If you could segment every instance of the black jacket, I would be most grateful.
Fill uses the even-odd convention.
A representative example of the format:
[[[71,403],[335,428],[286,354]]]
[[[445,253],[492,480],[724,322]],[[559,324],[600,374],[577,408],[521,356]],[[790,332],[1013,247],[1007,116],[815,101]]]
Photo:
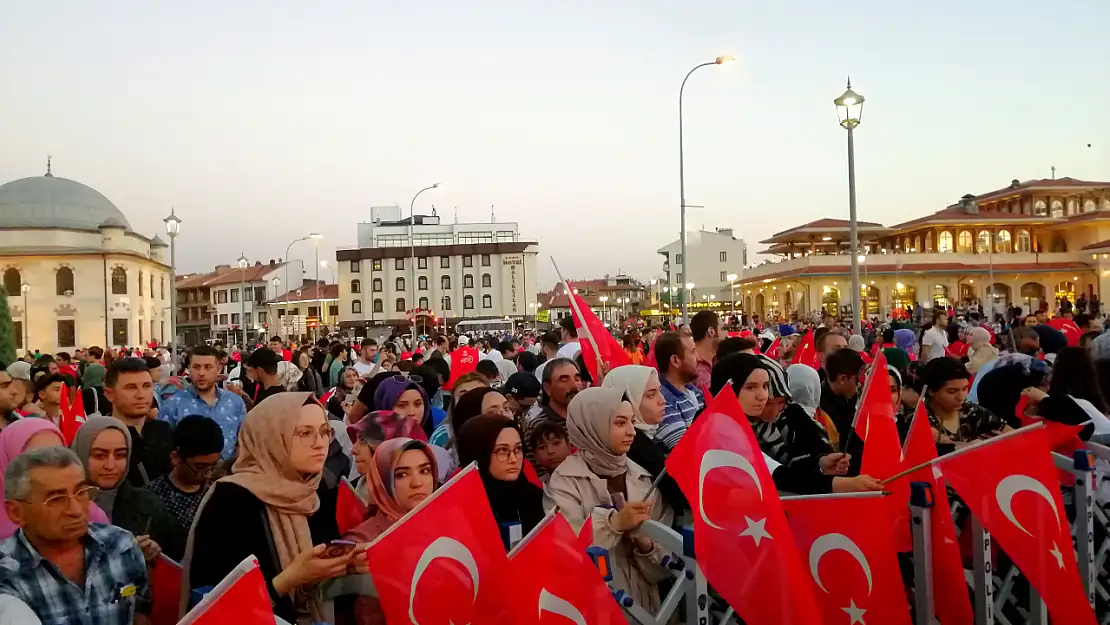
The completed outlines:
[[[118,487],[112,513],[112,524],[137,536],[147,535],[159,545],[168,557],[180,562],[184,553],[186,538],[185,531],[176,520],[166,509],[162,501],[156,494],[145,489],[134,486],[129,480],[124,480]]]
[[[132,450],[127,481],[136,486],[141,487],[145,486],[155,479],[170,472],[173,468],[170,455],[174,448],[173,437],[173,428],[169,423],[157,420],[147,419],[144,424],[140,435],[136,428],[128,426],[132,441]]]
[[[863,443],[860,437],[853,432],[852,426],[855,416],[857,398],[846,399],[834,393],[827,383],[823,383],[820,408],[829,416],[836,428],[839,438],[840,451],[851,455],[850,465],[848,475],[853,476],[859,475],[862,462],[863,448]]]
[[[656,479],[664,471],[667,455],[665,448],[637,429],[630,449],[627,454],[628,458],[649,472]],[[659,483],[658,488],[664,500],[674,511],[676,516],[689,509],[689,504],[675,480],[670,475],[666,475]]]

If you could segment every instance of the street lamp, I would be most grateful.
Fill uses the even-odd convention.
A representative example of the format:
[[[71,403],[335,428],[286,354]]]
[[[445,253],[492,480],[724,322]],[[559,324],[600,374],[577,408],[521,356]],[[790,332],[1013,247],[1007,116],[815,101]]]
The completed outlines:
[[[686,276],[690,276],[689,265],[689,259],[687,255],[686,230],[686,206],[684,186],[684,152],[683,129],[683,95],[686,82],[693,73],[701,68],[716,65],[720,65],[736,60],[732,56],[719,56],[714,61],[702,63],[692,68],[686,75],[681,84],[679,94],[679,141],[680,195],[680,235],[682,263],[682,271]],[[687,318],[688,307],[685,298],[682,303],[682,315],[684,322]]]
[[[410,280],[409,289],[410,303],[411,307],[415,312],[416,292],[416,263],[414,234],[415,226],[414,208],[416,199],[422,194],[427,191],[439,188],[443,184],[437,181],[433,185],[423,188],[414,195],[410,204],[409,236],[410,242],[410,269],[409,274]],[[416,329],[416,316],[414,312],[412,320],[412,346],[415,348],[417,334]]]
[[[324,235],[317,233],[311,233],[307,236],[314,242],[316,267],[315,278],[317,296],[319,294],[319,269],[320,265],[319,254],[319,243]],[[322,310],[321,312],[322,304],[318,298],[317,305],[317,320],[313,335],[315,341],[318,337],[318,331]]]
[[[851,89],[851,84],[849,78],[846,91],[834,101],[838,114],[839,123],[847,132],[850,234],[852,280],[853,331],[857,334],[861,333],[860,289],[858,231],[855,180],[854,129],[861,123],[862,111],[865,98]]]
[[[175,243],[175,239],[179,232],[182,221],[175,215],[175,208],[171,207],[171,214],[163,220],[165,225],[167,235],[170,239],[170,281],[171,285],[170,294],[170,343],[171,361],[175,375],[177,372],[177,359],[176,336],[177,318],[176,290]]]
[[[28,294],[31,289],[30,285],[24,282],[21,286],[21,290],[23,297],[23,304],[24,313],[23,311],[24,349],[24,354],[30,353],[29,348],[29,319]]]
[[[730,283],[730,297],[731,303],[732,313],[734,316],[736,312],[735,297],[735,281],[738,277],[738,275],[734,273],[730,273],[726,275],[726,277]]]
[[[322,239],[322,235],[314,233],[299,238],[292,241],[288,244],[285,256],[285,282],[288,288],[292,289],[293,285],[289,277],[289,268],[290,252],[293,245],[302,241]]]
[[[323,260],[319,262],[320,267],[327,269],[329,273],[329,280],[334,283],[335,279],[335,274],[327,260]]]
[[[603,296],[599,297],[599,301],[601,301],[603,305],[603,318],[608,316],[607,306],[608,296]]]
[[[245,270],[250,261],[245,257],[245,253],[242,253],[237,262],[241,272],[241,278],[239,290],[239,294],[241,305],[241,312],[239,325],[242,330],[242,342],[240,345],[240,350],[245,350],[246,342],[245,317],[245,307],[246,299],[244,295],[245,281]]]

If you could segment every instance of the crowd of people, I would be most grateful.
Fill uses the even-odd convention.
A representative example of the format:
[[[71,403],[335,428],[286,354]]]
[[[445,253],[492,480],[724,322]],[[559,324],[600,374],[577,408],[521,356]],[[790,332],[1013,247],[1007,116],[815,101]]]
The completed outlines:
[[[150,612],[150,568],[163,556],[181,564],[184,572],[181,613],[248,556],[257,557],[276,615],[292,623],[385,623],[375,597],[335,592],[337,581],[368,573],[363,548],[334,553],[328,545],[342,539],[363,547],[428,498],[459,469],[475,463],[496,521],[529,531],[556,505],[576,531],[591,519],[592,543],[609,550],[613,585],[650,611],[658,608],[665,574],[661,549],[638,530],[648,519],[670,525],[689,515],[690,507],[664,463],[706,405],[706,399],[730,385],[755,433],[776,486],[782,492],[805,494],[882,490],[879,480],[860,472],[864,443],[851,432],[862,381],[880,349],[890,370],[890,401],[903,439],[919,400],[923,401],[940,454],[1020,426],[1019,406],[1041,418],[1085,426],[1083,438],[1110,434],[1104,388],[1110,381],[1110,336],[1094,316],[1062,313],[1067,329],[1034,315],[994,324],[937,311],[921,326],[893,323],[854,335],[836,322],[767,326],[699,311],[686,326],[625,331],[620,342],[632,363],[590,376],[573,321],[564,318],[555,330],[494,337],[434,336],[408,344],[399,336],[351,344],[338,338],[297,347],[277,337],[248,351],[196,345],[176,365],[165,348],[109,352],[93,346],[74,354],[32,354],[0,371],[0,457],[5,503],[0,519],[0,623],[143,623]],[[340,531],[336,511],[344,479],[365,502],[369,512],[358,526]],[[817,367],[793,363],[794,354],[808,333],[818,354]],[[456,362],[459,347],[473,348],[477,362]]]

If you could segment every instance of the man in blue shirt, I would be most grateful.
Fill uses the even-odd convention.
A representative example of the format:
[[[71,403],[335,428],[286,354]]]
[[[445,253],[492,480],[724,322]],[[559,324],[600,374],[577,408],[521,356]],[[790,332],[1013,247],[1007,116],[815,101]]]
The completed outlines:
[[[218,388],[216,383],[221,369],[218,351],[208,346],[198,346],[189,352],[189,372],[190,386],[165,400],[159,414],[159,420],[165,421],[176,427],[179,420],[192,415],[199,415],[211,418],[221,427],[224,437],[223,459],[229,458],[234,454],[240,427],[246,415],[246,406],[242,398],[233,392]]]
[[[671,451],[692,423],[695,417],[705,406],[704,394],[694,383],[698,377],[698,362],[693,339],[675,332],[665,332],[657,339],[653,347],[659,372],[661,376],[661,392],[665,399],[664,417],[653,439]]]
[[[99,489],[85,483],[85,471],[75,453],[63,447],[47,447],[26,452],[12,461],[5,472],[4,496],[10,519],[20,527],[14,535],[0,542],[0,593],[16,597],[28,606],[44,625],[131,625],[139,602],[148,594],[147,570],[142,552],[131,534],[117,527],[88,522],[89,507]]]

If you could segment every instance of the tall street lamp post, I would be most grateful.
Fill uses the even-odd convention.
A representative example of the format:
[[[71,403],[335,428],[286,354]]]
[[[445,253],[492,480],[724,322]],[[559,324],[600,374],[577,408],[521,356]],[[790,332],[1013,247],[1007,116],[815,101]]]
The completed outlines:
[[[241,313],[239,321],[239,326],[242,333],[242,341],[240,344],[240,349],[245,351],[246,347],[245,300],[244,292],[245,286],[245,270],[250,262],[243,253],[238,260],[238,266],[241,271],[241,278],[239,290],[239,295],[241,306]]]
[[[23,297],[23,306],[24,310],[23,315],[23,323],[24,339],[23,344],[24,350],[24,354],[30,353],[29,336],[29,320],[30,318],[28,304],[28,296],[31,286],[24,282],[21,286],[21,290]]]
[[[859,249],[855,177],[854,130],[861,122],[862,110],[865,98],[852,90],[849,78],[846,91],[834,101],[838,114],[839,123],[847,132],[850,237],[851,256],[853,331],[857,334],[861,334],[861,327]]]
[[[599,297],[599,301],[601,301],[603,305],[603,319],[605,319],[608,315],[607,305],[608,297],[606,296]]]
[[[175,375],[177,372],[177,312],[175,249],[175,240],[180,231],[181,221],[175,214],[175,209],[171,207],[171,214],[163,220],[165,225],[167,235],[170,239],[170,343],[171,361]]]
[[[437,181],[433,185],[423,188],[415,194],[410,203],[409,237],[410,243],[410,265],[409,275],[410,281],[408,290],[409,300],[409,306],[414,312],[412,320],[412,345],[415,350],[417,333],[416,326],[416,317],[415,312],[416,304],[416,264],[414,230],[415,224],[414,209],[416,199],[422,194],[427,191],[439,188],[443,184]]]
[[[738,277],[738,275],[734,273],[730,273],[725,276],[730,281],[730,298],[732,311],[732,315],[735,316],[736,313],[735,282]]]
[[[686,82],[695,71],[704,67],[719,65],[736,60],[732,56],[719,56],[714,61],[702,63],[694,67],[687,73],[680,86],[679,99],[679,146],[680,190],[680,234],[682,263],[675,263],[681,266],[684,277],[689,277],[691,274],[689,270],[689,259],[687,254],[686,219],[686,204],[684,186],[684,152],[683,129],[683,95]],[[688,305],[687,301],[683,299],[682,306],[683,321],[687,321]]]

